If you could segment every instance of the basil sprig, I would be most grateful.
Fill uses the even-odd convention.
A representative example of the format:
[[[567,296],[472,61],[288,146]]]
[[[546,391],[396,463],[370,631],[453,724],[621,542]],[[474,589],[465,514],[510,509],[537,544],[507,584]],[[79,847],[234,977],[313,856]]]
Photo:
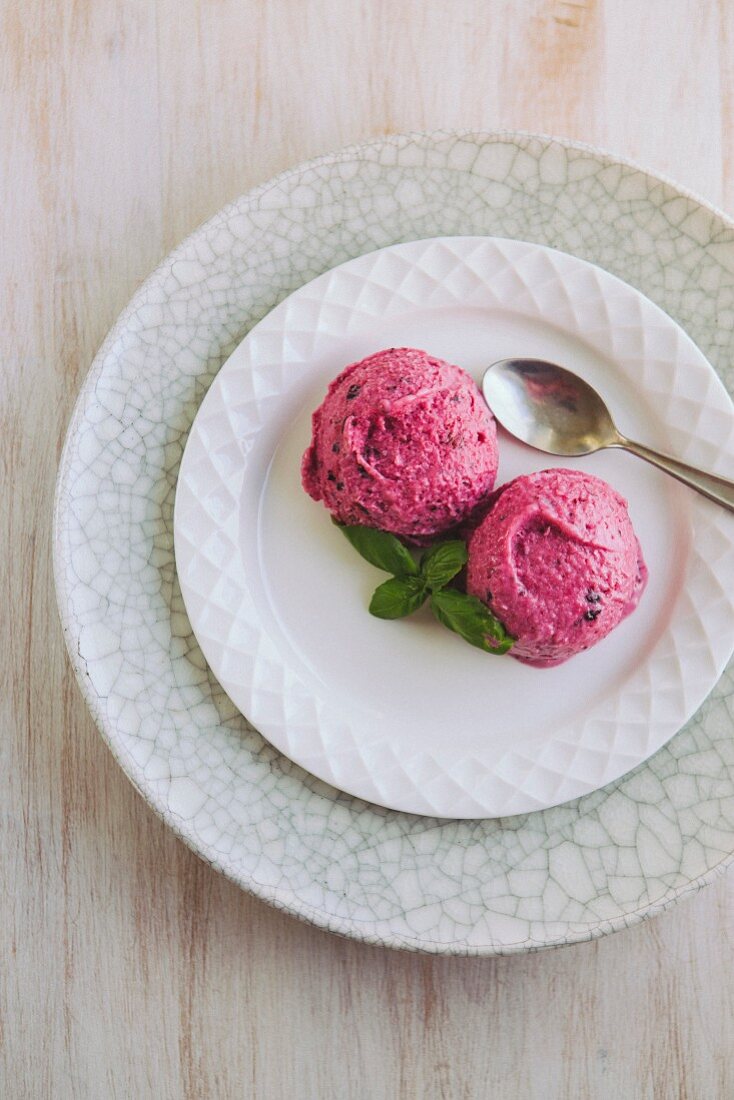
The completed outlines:
[[[418,562],[403,543],[393,535],[377,529],[356,525],[340,526],[340,530],[364,559],[393,576],[375,589],[369,608],[370,613],[379,618],[391,620],[408,616],[420,608],[430,596],[431,611],[438,621],[476,647],[493,654],[504,654],[511,648],[514,640],[481,600],[448,586],[468,561],[465,542],[457,539],[437,543],[422,554]]]

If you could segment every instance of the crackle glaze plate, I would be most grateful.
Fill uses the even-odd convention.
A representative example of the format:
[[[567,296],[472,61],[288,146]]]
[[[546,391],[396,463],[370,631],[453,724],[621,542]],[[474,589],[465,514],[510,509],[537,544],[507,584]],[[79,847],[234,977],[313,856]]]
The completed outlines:
[[[252,330],[219,372],[195,418],[180,468],[174,522],[176,565],[191,625],[208,663],[230,698],[272,744],[318,777],[370,802],[403,811],[447,818],[499,817],[547,808],[601,787],[645,760],[688,720],[715,684],[734,648],[734,592],[728,585],[734,554],[734,517],[651,468],[614,451],[565,462],[606,478],[626,495],[651,575],[640,609],[603,642],[559,668],[538,670],[509,659],[493,659],[440,627],[427,609],[410,619],[387,623],[365,613],[371,592],[383,577],[360,559],[300,486],[300,459],[310,439],[310,413],[342,367],[386,346],[419,346],[470,371],[478,382],[487,363],[518,355],[565,363],[600,389],[626,431],[723,473],[734,465],[734,407],[714,371],[681,328],[635,289],[585,261],[535,244],[489,237],[457,237],[395,245],[347,262],[297,290]],[[555,462],[501,434],[498,484]]]
[[[731,394],[734,321],[734,225],[723,214],[673,185],[613,156],[579,145],[526,134],[437,133],[384,138],[304,164],[234,201],[189,237],[140,288],[102,346],[80,393],[61,460],[55,512],[55,570],[62,623],[73,667],[100,730],[128,776],[160,816],[203,858],[251,893],[322,927],[377,944],[450,954],[503,954],[586,940],[646,919],[702,886],[731,862],[734,846],[734,677],[731,663],[687,725],[645,762],[608,786],[554,808],[500,819],[444,820],[388,810],[346,794],[307,773],[279,752],[241,715],[210,669],[190,628],[174,565],[173,507],[183,447],[201,401],[221,367],[253,326],[296,289],[345,261],[387,246],[430,237],[479,236],[518,239],[554,248],[598,265],[643,293],[686,330]],[[705,465],[715,465],[717,454],[696,451]],[[632,460],[620,455],[613,481]],[[727,560],[732,546],[722,541],[718,552]]]

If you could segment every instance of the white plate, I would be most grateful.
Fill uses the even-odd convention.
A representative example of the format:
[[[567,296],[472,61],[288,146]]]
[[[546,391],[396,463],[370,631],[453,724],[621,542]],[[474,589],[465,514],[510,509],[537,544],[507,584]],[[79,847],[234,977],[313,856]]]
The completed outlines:
[[[587,262],[540,245],[486,237],[455,237],[399,244],[343,264],[293,293],[249,333],[216,377],[193,424],[179,475],[174,526],[177,569],[191,624],[207,660],[231,699],[273,744],[313,774],[363,799],[413,813],[459,818],[508,815],[556,805],[607,784],[651,755],[684,724],[712,689],[734,648],[734,620],[729,568],[734,521],[725,512],[638,461],[616,452],[559,462],[501,437],[499,482],[550,465],[579,466],[605,478],[625,495],[651,573],[639,610],[599,645],[556,669],[539,670],[474,650],[436,624],[427,612],[402,622],[378,622],[365,611],[370,592],[384,576],[362,561],[300,487],[299,464],[310,435],[310,414],[341,367],[385,346],[415,346],[459,364],[479,378],[486,364],[507,356],[536,356],[561,362],[587,378],[607,398],[623,431],[720,473],[732,471],[734,409],[716,374],[686,334],[637,290]]]

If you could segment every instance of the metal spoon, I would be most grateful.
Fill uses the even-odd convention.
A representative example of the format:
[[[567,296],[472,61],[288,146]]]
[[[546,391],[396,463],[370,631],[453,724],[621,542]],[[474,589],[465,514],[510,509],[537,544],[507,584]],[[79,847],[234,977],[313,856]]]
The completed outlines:
[[[508,359],[493,363],[483,376],[483,393],[494,415],[507,431],[532,447],[558,456],[581,456],[608,447],[624,448],[734,513],[734,482],[701,470],[628,439],[618,431],[604,402],[593,388],[572,372],[546,361],[530,359]]]

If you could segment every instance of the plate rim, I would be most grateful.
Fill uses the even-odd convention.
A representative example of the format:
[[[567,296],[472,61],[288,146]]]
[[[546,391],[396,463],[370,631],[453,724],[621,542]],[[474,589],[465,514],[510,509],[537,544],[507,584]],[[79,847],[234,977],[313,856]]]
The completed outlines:
[[[650,170],[636,160],[600,146],[570,138],[521,129],[438,128],[409,130],[375,137],[308,158],[233,198],[194,227],[140,283],[118,316],[98,350],[82,382],[70,416],[59,461],[54,494],[52,520],[52,564],[58,611],[68,656],[80,690],[103,739],[129,781],[159,818],[200,858],[249,893],[312,925],[372,945],[447,955],[492,956],[520,954],[587,941],[646,921],[716,880],[734,861],[734,846],[703,873],[681,885],[668,887],[656,900],[596,922],[566,927],[564,935],[550,936],[541,942],[528,939],[514,944],[445,942],[388,930],[389,920],[370,919],[371,931],[358,918],[333,915],[299,898],[290,887],[269,887],[252,878],[245,879],[212,851],[206,851],[186,820],[174,814],[143,780],[142,770],[117,737],[114,725],[103,713],[74,640],[75,619],[70,610],[62,550],[65,527],[64,491],[69,473],[71,447],[108,353],[125,329],[126,320],[143,301],[146,288],[156,284],[169,267],[211,223],[233,210],[243,198],[253,201],[301,173],[338,164],[372,150],[414,142],[436,143],[455,138],[482,142],[535,140],[592,156],[608,165],[627,167],[653,183],[667,187],[718,219],[727,230],[734,233],[734,218],[717,205],[663,173]]]

